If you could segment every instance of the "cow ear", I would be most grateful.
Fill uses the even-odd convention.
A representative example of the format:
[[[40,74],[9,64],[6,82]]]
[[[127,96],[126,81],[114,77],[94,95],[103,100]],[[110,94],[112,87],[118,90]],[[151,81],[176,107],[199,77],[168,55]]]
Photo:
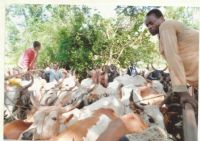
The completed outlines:
[[[69,70],[69,74],[73,75],[73,67]]]
[[[69,114],[71,115],[67,115],[67,117],[61,116],[59,119],[60,123],[62,123],[66,124],[72,119],[73,115],[74,114]]]
[[[88,70],[86,70],[88,76],[91,77],[92,76],[92,72]]]
[[[74,69],[72,73],[73,76],[76,76],[76,69]]]

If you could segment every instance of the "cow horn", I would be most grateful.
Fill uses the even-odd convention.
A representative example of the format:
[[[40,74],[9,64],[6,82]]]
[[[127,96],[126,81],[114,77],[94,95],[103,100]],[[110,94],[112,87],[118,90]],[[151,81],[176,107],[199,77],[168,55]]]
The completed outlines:
[[[132,89],[131,93],[131,95],[129,99],[129,100],[133,102],[134,107],[138,108],[136,109],[144,110],[144,107],[138,104],[137,105],[133,98],[133,93],[134,93]]]
[[[92,76],[92,72],[88,70],[86,70],[88,76],[91,77]]]
[[[76,69],[74,69],[72,73],[73,76],[76,76]]]
[[[73,72],[74,68],[72,66],[69,71],[70,74],[73,75]]]
[[[153,70],[159,70],[157,69],[153,66],[153,63],[151,63],[151,66]],[[166,67],[162,70],[160,71],[165,71],[168,67],[166,64]]]
[[[153,63],[151,63],[151,66],[153,70],[156,70],[158,69],[155,69],[155,66],[154,68]]]
[[[167,63],[166,66],[162,71],[164,71],[168,68]]]
[[[22,88],[21,91],[28,89],[34,82],[34,79],[32,74],[28,73],[26,74],[30,74],[31,80],[31,82]]]
[[[34,108],[38,109],[40,105],[39,102],[33,94],[34,93],[30,93],[30,99],[32,104]]]

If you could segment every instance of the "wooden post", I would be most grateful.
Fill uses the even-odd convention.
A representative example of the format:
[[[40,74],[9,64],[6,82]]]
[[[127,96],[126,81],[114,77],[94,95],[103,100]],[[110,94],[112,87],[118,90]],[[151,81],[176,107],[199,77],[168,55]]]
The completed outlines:
[[[184,141],[197,141],[197,126],[196,122],[195,115],[193,108],[191,105],[192,104],[187,103],[186,102],[185,107],[182,111],[183,111],[183,123],[184,137]]]

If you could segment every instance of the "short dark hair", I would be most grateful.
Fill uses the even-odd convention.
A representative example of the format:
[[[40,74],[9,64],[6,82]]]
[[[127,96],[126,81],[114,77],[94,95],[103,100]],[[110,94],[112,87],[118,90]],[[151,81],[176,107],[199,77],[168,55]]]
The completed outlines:
[[[149,15],[153,14],[158,18],[163,17],[163,16],[162,12],[158,9],[153,9],[149,11],[146,15],[147,16],[151,16]]]
[[[33,47],[36,48],[37,47],[41,47],[41,43],[38,41],[34,41],[33,43]]]

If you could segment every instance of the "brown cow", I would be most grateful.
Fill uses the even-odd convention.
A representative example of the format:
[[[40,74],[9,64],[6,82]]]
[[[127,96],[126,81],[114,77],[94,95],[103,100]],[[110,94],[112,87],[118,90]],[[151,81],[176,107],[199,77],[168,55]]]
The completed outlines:
[[[85,136],[86,138],[89,128],[90,128],[97,123],[101,115],[103,115],[103,114],[107,116],[112,120],[116,119],[117,117],[117,116],[114,111],[115,110],[103,108],[101,108],[95,111],[94,112],[92,116],[82,120],[77,121],[75,124],[73,124],[66,129],[56,137],[52,138],[51,141],[65,141],[69,140],[82,141]]]
[[[108,74],[104,71],[103,71],[100,69],[95,69],[97,70],[92,70],[91,72],[91,76],[93,83],[97,84],[101,84],[102,86],[107,87],[108,85]]]
[[[134,133],[140,133],[144,131],[148,127],[140,117],[136,114],[128,114],[126,115],[125,115],[112,121],[109,125],[107,129],[101,134],[97,140],[98,141],[117,141],[123,136],[127,134]]]
[[[6,124],[5,123],[4,130],[4,138],[7,139],[18,139],[21,133],[27,129],[29,128],[29,126],[33,123],[31,122],[25,122],[21,120],[15,120],[10,122]]]
[[[125,134],[142,132],[148,127],[144,122],[138,115],[134,114],[128,114],[123,116],[119,118],[112,109],[101,108],[93,112],[92,116],[82,120],[77,121],[76,123],[70,126],[58,136],[51,139],[51,141],[69,141],[73,140],[77,141],[90,140],[95,140],[97,139],[99,135],[101,135],[98,140],[101,141],[109,140],[113,139],[118,136],[120,137],[118,139]],[[111,119],[109,123],[103,122],[103,124],[101,124],[97,125],[97,123],[102,115],[106,115],[107,116]],[[97,138],[92,138],[88,135],[89,133],[87,132],[94,132],[94,134],[96,134],[100,133],[101,134],[94,136]],[[92,129],[90,128],[94,128],[95,125],[100,127],[96,128],[102,131],[97,133],[95,131],[91,131]],[[104,124],[108,124],[107,128],[107,130]],[[106,129],[101,129],[104,128]]]
[[[45,107],[40,107],[39,106],[38,111],[35,112],[33,117],[34,119],[34,121],[32,125],[20,135],[19,139],[31,140],[32,138],[36,139],[40,139],[44,140],[49,139],[53,136],[54,136],[58,135],[60,131],[59,130],[61,125],[67,123],[73,116],[72,114],[67,117],[63,117],[62,114],[69,111],[62,107],[52,106],[46,106],[48,107],[43,106]]]
[[[162,84],[160,82],[156,81],[154,82],[153,80],[152,82],[147,85],[146,85],[139,87],[139,91],[138,92],[140,93],[138,93],[142,98],[142,102],[146,104],[157,105],[158,105],[164,100],[164,96],[166,95],[164,91],[163,90]]]

